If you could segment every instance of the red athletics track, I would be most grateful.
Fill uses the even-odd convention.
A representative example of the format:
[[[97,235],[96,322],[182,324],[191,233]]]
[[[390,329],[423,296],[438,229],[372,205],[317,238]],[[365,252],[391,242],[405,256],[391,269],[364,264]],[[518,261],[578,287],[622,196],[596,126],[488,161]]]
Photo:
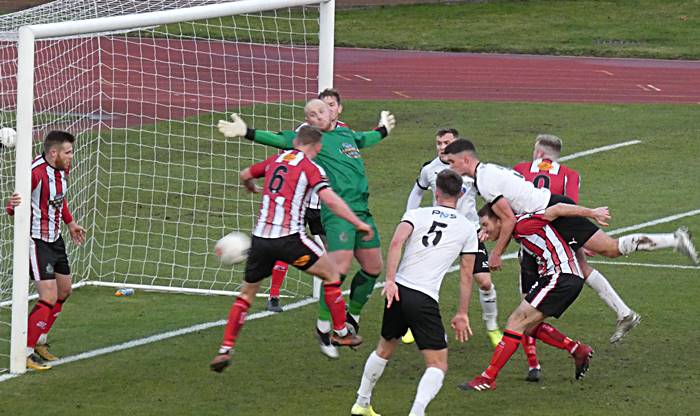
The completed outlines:
[[[199,113],[224,110],[239,105],[307,99],[306,92],[316,90],[315,66],[304,66],[303,62],[317,62],[316,49],[265,46],[230,42],[103,37],[60,41],[51,47],[61,49],[60,58],[41,52],[43,45],[38,48],[35,110],[68,111],[78,114],[93,114],[111,126],[120,127],[168,119],[179,119]],[[427,52],[336,48],[335,85],[347,99],[410,99],[608,103],[669,103],[700,104],[700,61],[678,61]],[[12,108],[15,95],[16,52],[12,46],[0,48],[2,108]]]
[[[502,101],[607,103],[673,103],[700,104],[700,61],[682,61],[517,55],[397,51],[336,48],[335,85],[347,99],[398,99],[402,98],[425,99]]]

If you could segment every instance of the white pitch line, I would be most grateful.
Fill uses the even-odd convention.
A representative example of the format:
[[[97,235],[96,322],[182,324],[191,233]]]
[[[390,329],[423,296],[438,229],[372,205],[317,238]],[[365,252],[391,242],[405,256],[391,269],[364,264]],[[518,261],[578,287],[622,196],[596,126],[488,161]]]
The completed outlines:
[[[650,90],[646,87],[640,84],[635,85],[640,88],[644,91],[648,91]]]
[[[604,264],[613,265],[632,266],[642,267],[661,268],[670,268],[683,269],[700,270],[700,266],[679,265],[675,264],[660,264],[648,263],[626,262],[609,261],[591,260],[587,260],[588,263],[595,264]]]
[[[623,142],[604,146],[583,151],[568,155],[560,158],[559,161],[562,162],[597,153],[611,150],[623,147],[641,143],[641,140],[631,140],[629,141]]]
[[[660,91],[662,90],[658,88],[651,84],[647,84],[646,86],[656,91]]]
[[[650,221],[616,229],[605,232],[609,235],[615,235],[648,227],[664,223],[675,221],[675,220],[700,214],[700,208],[682,213],[669,216]],[[502,256],[502,260],[508,260],[517,258],[518,254],[516,251]],[[459,266],[453,265],[447,272],[451,272],[459,270]]]
[[[603,73],[609,76],[611,76],[615,75],[611,72],[604,70],[597,70],[594,72],[598,72]]]
[[[59,359],[50,363],[52,367],[73,362],[108,354],[140,346],[165,340],[175,337],[220,326],[225,326],[228,320],[220,320],[195,325],[188,327],[142,338],[107,347],[102,348]],[[282,306],[285,311],[296,309],[319,301],[313,298],[308,298]],[[277,314],[275,312],[265,311],[260,311],[247,316],[246,322]],[[5,374],[0,376],[0,383],[20,376],[22,374]],[[379,288],[384,286],[384,282],[375,283],[374,289]],[[345,295],[349,294],[349,289],[342,292]]]
[[[371,82],[373,80],[371,79],[358,74],[354,74],[354,76],[365,81]]]
[[[347,81],[351,81],[351,79],[346,77],[339,74],[336,74],[336,77],[340,78]]]

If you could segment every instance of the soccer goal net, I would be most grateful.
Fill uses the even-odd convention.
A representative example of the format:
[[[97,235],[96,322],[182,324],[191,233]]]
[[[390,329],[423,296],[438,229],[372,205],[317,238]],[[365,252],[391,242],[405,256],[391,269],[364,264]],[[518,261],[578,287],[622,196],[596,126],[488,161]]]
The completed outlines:
[[[75,155],[69,178],[68,202],[74,217],[88,230],[87,242],[80,248],[67,242],[74,280],[80,284],[126,286],[209,294],[235,292],[241,283],[242,267],[222,267],[213,253],[213,244],[233,229],[249,232],[260,201],[246,191],[238,182],[238,171],[276,151],[244,140],[225,140],[214,127],[217,120],[239,112],[252,128],[271,130],[294,129],[303,119],[303,104],[321,89],[332,86],[334,2],[328,0],[154,1],[120,0],[57,1],[0,18],[0,125],[18,128],[17,149],[0,149],[0,192],[4,203],[15,188],[28,197],[31,157],[41,153],[41,138],[52,129],[66,130],[76,135]],[[28,264],[13,263],[13,252],[29,253],[24,235],[13,242],[14,229],[28,231],[29,209],[18,209],[14,219],[2,213],[0,230],[0,355],[8,357],[10,334],[9,325],[13,272],[17,304],[18,280],[27,280]],[[281,293],[292,296],[311,296],[312,280],[290,272]]]

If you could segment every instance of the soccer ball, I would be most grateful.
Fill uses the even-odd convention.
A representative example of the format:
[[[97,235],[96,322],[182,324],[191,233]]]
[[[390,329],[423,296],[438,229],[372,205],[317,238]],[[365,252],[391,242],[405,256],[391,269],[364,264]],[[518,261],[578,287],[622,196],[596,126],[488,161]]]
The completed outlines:
[[[2,127],[4,128],[0,128],[0,143],[4,146],[8,148],[14,148],[16,142],[16,138],[17,134],[15,130],[11,128],[7,127]]]
[[[215,246],[215,253],[222,263],[226,265],[230,265],[240,263],[246,260],[251,243],[250,237],[246,234],[240,232],[234,231],[220,239]]]

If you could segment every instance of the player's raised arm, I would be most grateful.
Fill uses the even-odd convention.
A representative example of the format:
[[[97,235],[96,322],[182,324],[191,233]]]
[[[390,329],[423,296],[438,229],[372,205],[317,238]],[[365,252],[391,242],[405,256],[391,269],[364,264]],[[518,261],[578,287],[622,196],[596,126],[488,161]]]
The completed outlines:
[[[396,125],[395,116],[388,111],[382,111],[380,114],[379,124],[376,130],[365,132],[356,132],[355,140],[358,148],[365,148],[370,147],[381,141],[384,138],[388,136]]]
[[[367,234],[362,239],[369,242],[374,236],[374,231],[370,225],[360,220],[342,199],[329,187],[325,187],[318,191],[319,198],[331,211],[343,219],[351,223],[355,227],[357,231]]]
[[[489,266],[491,270],[500,270],[502,262],[501,257],[507,246],[511,238],[512,233],[515,227],[516,219],[509,202],[505,198],[500,197],[492,204],[491,208],[496,215],[501,221],[502,227],[501,232],[495,246],[489,256]]]
[[[257,143],[263,144],[281,149],[293,149],[293,140],[296,135],[295,131],[283,131],[278,133],[274,133],[269,131],[252,129],[247,127],[246,123],[236,114],[231,114],[232,121],[220,120],[217,125],[218,130],[227,138],[244,137]]]
[[[592,209],[576,205],[559,203],[545,209],[544,218],[550,221],[552,221],[559,217],[584,217],[593,219],[599,224],[603,226],[608,226],[607,221],[611,218],[608,207],[600,207]]]
[[[473,335],[469,322],[468,311],[468,307],[471,301],[472,291],[473,272],[475,259],[475,254],[469,253],[465,253],[461,255],[460,266],[460,300],[458,310],[451,322],[451,326],[455,332],[456,339],[460,342],[468,341],[469,337]]]
[[[396,284],[396,273],[398,269],[403,247],[413,231],[413,225],[407,221],[401,221],[397,227],[393,236],[388,250],[387,257],[385,285],[382,291],[382,296],[386,296],[387,302],[387,308],[390,308],[394,300],[399,301],[398,288]]]

